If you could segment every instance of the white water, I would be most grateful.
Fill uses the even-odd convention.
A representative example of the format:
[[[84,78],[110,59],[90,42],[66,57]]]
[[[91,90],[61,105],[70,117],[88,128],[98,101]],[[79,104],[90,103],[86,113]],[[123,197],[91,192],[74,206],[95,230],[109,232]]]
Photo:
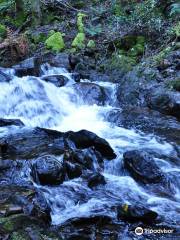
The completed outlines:
[[[68,77],[69,81],[66,86],[59,88],[50,83],[45,82],[38,78],[29,76],[20,78],[14,76],[10,83],[0,83],[0,114],[1,118],[17,118],[22,120],[26,126],[33,127],[39,126],[58,130],[62,131],[87,129],[106,139],[114,149],[117,154],[117,158],[109,162],[105,162],[105,168],[104,173],[107,183],[104,187],[93,191],[87,187],[86,183],[82,182],[82,179],[75,179],[70,181],[64,182],[61,186],[48,188],[41,187],[44,191],[46,196],[51,204],[53,224],[59,224],[73,217],[88,216],[94,214],[100,214],[112,215],[110,207],[115,203],[122,201],[128,203],[145,203],[162,215],[169,221],[175,223],[179,220],[174,217],[177,209],[180,209],[180,205],[176,200],[172,200],[159,196],[147,189],[140,186],[129,176],[122,176],[121,167],[122,154],[127,150],[134,149],[143,149],[156,151],[167,156],[171,156],[173,152],[173,148],[171,144],[161,141],[155,136],[135,132],[134,130],[130,130],[116,126],[106,120],[107,113],[113,109],[111,105],[99,106],[95,105],[91,106],[84,104],[80,98],[73,90],[73,86],[74,82],[70,74],[63,69],[55,68],[49,68],[48,65],[42,67],[43,76],[49,75],[60,74]],[[107,89],[110,95],[111,103],[115,100],[116,84],[104,83],[97,83]],[[178,190],[175,197],[180,198]],[[13,75],[13,72],[9,70],[9,74]],[[172,170],[176,169],[169,164]]]

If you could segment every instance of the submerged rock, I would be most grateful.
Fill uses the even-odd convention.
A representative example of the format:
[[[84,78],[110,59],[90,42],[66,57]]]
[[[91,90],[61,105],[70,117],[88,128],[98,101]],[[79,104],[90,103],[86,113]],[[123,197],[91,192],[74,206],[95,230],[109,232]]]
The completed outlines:
[[[24,126],[24,124],[21,120],[17,119],[4,119],[0,118],[0,127],[8,126],[13,125],[20,126]]]
[[[97,84],[93,83],[88,83],[82,82],[80,83],[76,83],[74,86],[75,91],[76,91],[80,98],[82,98],[83,102],[86,104],[91,105],[95,104],[100,105],[104,105],[106,100],[106,96],[105,92],[103,88]]]
[[[10,82],[11,81],[11,77],[7,75],[7,74],[2,71],[1,70],[0,68],[0,82]]]
[[[143,151],[133,150],[131,151],[125,152],[123,156],[124,166],[136,180],[138,180],[144,183],[158,183],[164,180],[164,176],[161,170],[157,165],[152,157],[147,153]]]
[[[98,173],[96,174],[95,174],[88,179],[88,187],[91,188],[95,187],[99,185],[105,185],[106,183],[104,176]]]
[[[69,79],[66,77],[62,75],[48,75],[50,76],[45,76],[41,78],[43,81],[49,82],[53,84],[57,87],[61,87],[66,85],[68,83]]]

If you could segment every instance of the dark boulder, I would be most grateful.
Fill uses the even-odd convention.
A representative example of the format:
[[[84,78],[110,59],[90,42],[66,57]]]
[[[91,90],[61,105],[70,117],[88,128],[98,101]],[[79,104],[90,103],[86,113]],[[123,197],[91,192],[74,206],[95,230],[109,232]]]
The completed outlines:
[[[50,76],[45,76],[41,78],[43,81],[49,82],[53,84],[57,87],[61,87],[67,84],[69,80],[68,78],[62,75],[48,75]]]
[[[97,136],[96,134],[86,130],[81,130],[77,132],[68,131],[70,132],[65,133],[65,137],[75,143],[76,147],[82,149],[86,148],[93,147],[99,152],[100,152],[103,157],[108,159],[110,160],[116,158],[116,155],[111,147],[107,141]]]
[[[125,152],[123,156],[124,166],[130,173],[134,178],[144,183],[158,183],[164,180],[164,176],[161,170],[157,165],[152,157],[147,153],[143,151],[133,150],[131,151]]]
[[[17,65],[13,66],[14,71],[15,69],[15,73],[18,77],[29,76],[27,75],[34,76],[39,76],[40,74],[40,63],[41,65],[39,58],[33,57],[28,59],[27,59],[21,62]]]
[[[166,90],[159,89],[155,90],[155,88],[151,93],[147,95],[147,103],[150,108],[158,111],[167,115],[171,115],[177,117],[175,118],[180,119],[180,97],[179,93],[175,92],[169,92]]]
[[[65,177],[65,168],[63,162],[61,162],[57,159],[51,156],[42,156],[44,157],[39,157],[35,162],[32,167],[32,174],[34,181],[38,182],[43,185],[55,185],[60,184],[64,181]]]
[[[104,176],[98,173],[96,174],[95,174],[88,179],[88,187],[91,188],[95,187],[99,185],[105,185],[106,183]]]
[[[23,122],[21,120],[17,119],[4,119],[0,118],[0,127],[8,126],[13,125],[20,126],[24,126]]]
[[[130,205],[124,204],[126,205],[118,206],[117,210],[118,214],[117,215],[118,219],[124,220],[132,223],[133,222],[140,222],[138,221],[145,223],[153,223],[155,222],[158,215],[157,213],[144,207],[140,205]]]
[[[76,83],[74,86],[75,91],[81,99],[82,99],[83,103],[91,105],[95,104],[100,105],[104,105],[106,100],[106,95],[104,89],[100,86],[94,83],[90,83],[82,82],[80,83]]]
[[[64,153],[63,133],[57,131],[39,128],[36,128],[32,129],[28,129],[18,130],[13,134],[7,135],[0,144],[1,152],[3,158],[22,159],[29,159],[38,157],[41,154],[57,154],[59,155]]]
[[[49,64],[56,67],[64,68],[68,70],[72,69],[71,68],[69,60],[69,55],[65,53],[60,53],[58,54],[57,54],[50,58],[48,61]]]

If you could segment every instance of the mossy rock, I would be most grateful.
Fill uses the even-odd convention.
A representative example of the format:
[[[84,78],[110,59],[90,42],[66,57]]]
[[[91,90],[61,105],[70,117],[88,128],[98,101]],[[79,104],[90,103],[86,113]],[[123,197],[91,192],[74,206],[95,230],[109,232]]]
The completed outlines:
[[[56,32],[48,38],[45,42],[46,48],[51,50],[55,52],[59,52],[63,50],[65,47],[64,41],[61,33],[60,32]]]
[[[0,25],[0,38],[2,38],[2,39],[6,37],[7,33],[7,30],[5,26],[1,24]]]
[[[83,33],[84,31],[84,29],[83,18],[87,16],[86,15],[82,13],[78,13],[77,18],[77,25],[79,33]]]
[[[75,48],[83,49],[85,46],[84,42],[85,40],[85,34],[83,33],[78,33],[72,43],[72,47]]]

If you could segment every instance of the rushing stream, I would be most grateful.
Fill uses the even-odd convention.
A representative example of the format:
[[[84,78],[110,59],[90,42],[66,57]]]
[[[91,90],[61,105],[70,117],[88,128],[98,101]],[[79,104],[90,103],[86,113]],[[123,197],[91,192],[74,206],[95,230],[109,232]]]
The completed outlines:
[[[64,69],[52,67],[45,65],[42,68],[42,76],[41,78],[29,76],[20,78],[15,76],[13,70],[7,70],[5,72],[14,77],[9,83],[5,82],[0,82],[0,114],[1,118],[14,118],[19,119],[29,128],[38,126],[57,130],[63,132],[71,130],[76,131],[84,129],[94,132],[99,136],[107,140],[113,148],[117,155],[117,159],[110,161],[106,161],[103,174],[106,180],[107,184],[99,187],[94,190],[88,188],[81,178],[66,181],[61,185],[54,187],[39,186],[34,183],[36,187],[44,191],[46,198],[50,204],[52,220],[53,225],[61,224],[74,217],[79,217],[102,214],[112,216],[112,218],[114,213],[110,210],[112,206],[121,201],[129,204],[137,202],[141,202],[146,206],[155,211],[164,218],[165,222],[172,226],[178,225],[180,218],[178,214],[180,211],[180,193],[178,189],[178,184],[174,183],[174,193],[168,196],[164,194],[163,189],[155,189],[150,186],[143,187],[136,182],[133,178],[123,171],[122,164],[122,156],[125,151],[135,149],[143,149],[154,152],[158,152],[167,157],[175,154],[173,145],[156,136],[117,126],[113,123],[109,122],[109,112],[118,110],[115,105],[116,99],[116,84],[105,82],[99,82],[97,83],[105,89],[109,96],[106,104],[102,106],[85,104],[81,97],[77,95],[73,87],[75,82],[69,73]],[[178,179],[180,171],[176,165],[169,162],[165,159],[156,157],[156,161],[160,168],[174,179]],[[64,75],[69,79],[67,84],[62,87],[57,87],[51,83],[43,81],[42,78],[49,75]],[[0,136],[6,135],[8,131],[16,131],[16,128],[8,128],[4,127],[0,129]]]

